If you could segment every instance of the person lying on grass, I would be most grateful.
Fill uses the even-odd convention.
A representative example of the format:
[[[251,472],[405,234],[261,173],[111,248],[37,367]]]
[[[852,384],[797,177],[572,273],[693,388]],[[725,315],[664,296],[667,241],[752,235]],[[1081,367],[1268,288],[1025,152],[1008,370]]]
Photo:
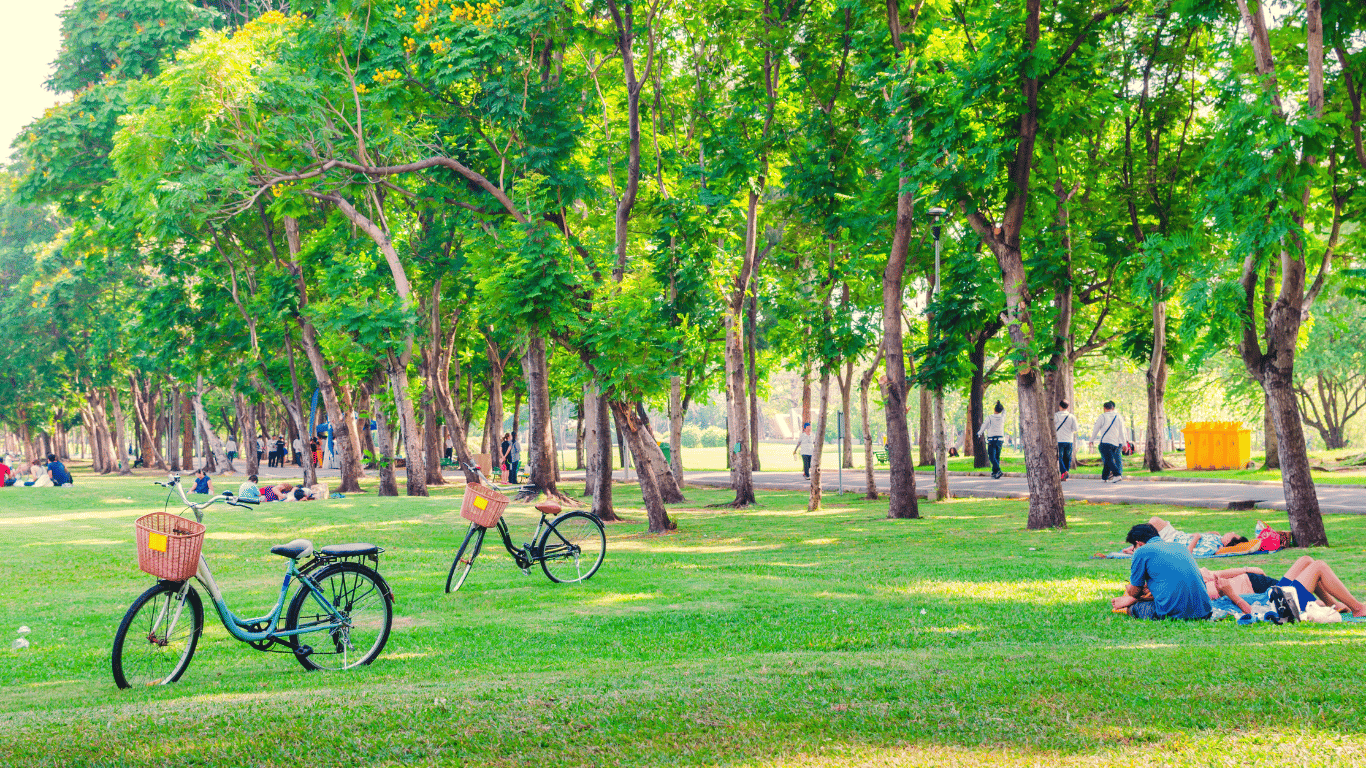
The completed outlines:
[[[1132,527],[1125,540],[1133,547],[1134,556],[1131,562],[1130,582],[1123,595],[1112,600],[1112,609],[1135,618],[1157,620],[1168,618],[1188,620],[1209,618],[1213,609],[1202,578],[1191,552],[1186,547],[1176,543],[1163,541],[1156,528],[1150,524],[1140,524]]]
[[[1357,618],[1366,616],[1366,604],[1355,598],[1328,563],[1306,555],[1299,558],[1278,581],[1266,575],[1262,569],[1254,567],[1230,569],[1216,572],[1200,569],[1210,597],[1215,598],[1221,595],[1227,597],[1244,613],[1253,612],[1246,597],[1258,597],[1273,587],[1280,586],[1287,596],[1296,599],[1299,610],[1304,611],[1316,598],[1339,612],[1349,612]]]
[[[276,486],[267,486],[260,489],[261,499],[264,502],[276,502],[285,500],[290,495],[294,489],[294,485],[287,483],[283,483]]]
[[[1233,532],[1224,533],[1212,532],[1197,534],[1184,533],[1176,529],[1167,521],[1154,515],[1147,523],[1156,529],[1163,541],[1183,544],[1194,557],[1206,557],[1214,555],[1221,547],[1247,542],[1247,538]],[[1135,549],[1131,546],[1121,551],[1130,555]]]

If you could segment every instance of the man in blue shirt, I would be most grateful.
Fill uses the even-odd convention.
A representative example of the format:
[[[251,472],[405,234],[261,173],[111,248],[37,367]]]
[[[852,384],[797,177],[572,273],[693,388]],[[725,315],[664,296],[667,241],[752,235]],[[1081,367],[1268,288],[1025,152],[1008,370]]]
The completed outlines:
[[[1202,577],[1193,557],[1185,546],[1163,541],[1154,527],[1147,523],[1133,526],[1126,539],[1134,548],[1129,587],[1125,588],[1125,595],[1111,600],[1115,610],[1127,609],[1127,613],[1135,618],[1159,620],[1164,618],[1185,619],[1208,619],[1212,612],[1212,606]]]
[[[58,486],[71,485],[73,481],[69,472],[61,462],[57,460],[56,454],[48,454],[47,459],[48,459],[47,470],[54,486]]]

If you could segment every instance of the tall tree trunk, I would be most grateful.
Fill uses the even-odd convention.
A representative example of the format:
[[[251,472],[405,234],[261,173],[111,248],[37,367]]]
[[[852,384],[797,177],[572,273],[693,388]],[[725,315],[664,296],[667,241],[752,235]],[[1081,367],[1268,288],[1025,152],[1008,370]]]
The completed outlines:
[[[727,454],[732,457],[731,468],[731,485],[736,495],[732,503],[736,508],[755,504],[751,462],[749,456],[752,447],[750,442],[744,358],[743,315],[738,311],[727,312],[725,320],[726,332],[726,381],[729,409],[730,438],[734,443],[726,447]],[[737,445],[740,450],[735,452]]]
[[[1147,422],[1144,456],[1144,468],[1156,473],[1171,467],[1164,457],[1164,440],[1166,429],[1164,398],[1167,374],[1165,342],[1166,326],[1166,301],[1155,298],[1152,309],[1154,342],[1145,379],[1147,394]]]
[[[425,480],[428,485],[445,485],[446,482],[441,472],[441,463],[444,453],[444,429],[437,412],[434,395],[430,386],[424,392],[421,401],[423,424],[423,447],[425,462]]]
[[[196,430],[196,422],[193,404],[194,396],[183,393],[180,399],[180,420],[181,451],[182,455],[181,465],[182,471],[193,471],[197,465],[195,464],[194,437]]]
[[[493,332],[491,328],[485,335],[487,358],[490,369],[488,379],[485,384],[488,395],[485,435],[487,445],[483,446],[483,452],[493,454],[495,466],[501,464],[499,457],[504,419],[503,381],[507,357],[503,356],[502,352],[493,338]]]
[[[802,395],[801,406],[801,424],[797,425],[798,434],[811,422],[812,414],[812,367],[809,360],[803,363],[801,386]]]
[[[581,397],[578,402],[577,413],[578,417],[575,424],[575,470],[581,470],[586,469],[584,447],[585,449],[585,429],[586,411],[587,405]]]
[[[879,345],[876,355],[871,365],[860,378],[861,417],[864,452],[866,488],[865,497],[871,500],[876,500],[879,496],[874,472],[876,464],[874,454],[873,439],[870,427],[869,414],[869,401],[868,394],[871,383],[875,377],[883,356],[882,346]]]
[[[746,348],[749,406],[751,449],[750,454],[752,471],[761,471],[761,464],[758,449],[760,430],[760,413],[758,403],[758,379],[756,359],[757,313],[757,296],[755,291],[751,290],[747,302],[745,344]],[[755,283],[760,265],[756,263],[755,272]],[[681,482],[681,473],[677,476]],[[679,492],[679,501],[683,495]]]
[[[407,483],[406,495],[412,497],[424,497],[429,495],[426,484],[426,472],[424,464],[424,454],[412,400],[407,391],[408,381],[407,365],[404,356],[395,356],[391,350],[388,354],[388,375],[389,383],[397,408],[405,453],[405,475]]]
[[[817,423],[814,431],[814,448],[811,462],[808,511],[820,510],[822,500],[821,469],[829,409],[830,391],[830,366],[823,364],[820,367],[820,407],[817,417]]]
[[[131,475],[131,463],[128,451],[128,436],[124,414],[118,392],[114,387],[110,387],[108,392],[109,400],[114,410],[115,422],[115,430],[114,441],[116,448],[116,458],[119,475]]]
[[[888,517],[895,519],[919,519],[919,513],[908,425],[906,400],[908,392],[906,361],[901,322],[903,305],[902,287],[913,226],[914,181],[903,173],[899,181],[895,228],[883,280],[883,348],[886,366],[887,382],[884,402],[887,427],[887,450],[890,469],[889,508]],[[908,123],[907,144],[910,139]]]
[[[136,425],[141,437],[140,443],[144,466],[165,471],[167,466],[159,450],[155,432],[156,420],[156,399],[149,385],[145,389],[139,382],[136,374],[130,374],[129,378]]]
[[[669,518],[655,476],[642,462],[645,455],[644,443],[649,439],[649,434],[639,420],[633,407],[629,404],[612,401],[611,408],[621,432],[641,467],[638,477],[647,516],[649,533],[664,533],[677,527],[675,522]]]
[[[167,389],[168,395],[165,400],[165,404],[167,428],[166,432],[167,460],[167,470],[173,472],[181,469],[180,448],[180,436],[182,432],[181,415],[181,397],[179,391],[176,387],[172,386]]]
[[[236,471],[228,458],[221,439],[209,423],[206,410],[203,403],[204,389],[203,375],[199,375],[196,380],[195,395],[193,399],[193,407],[197,427],[212,454],[217,468],[221,468],[220,473],[224,474]]]
[[[596,498],[596,488],[602,469],[602,456],[600,450],[599,432],[606,429],[606,425],[600,421],[601,410],[595,381],[589,380],[583,384],[583,408],[582,412],[584,443],[586,448],[585,465],[585,486],[582,496]],[[608,444],[607,461],[610,467],[610,441]]]
[[[240,435],[238,441],[238,451],[240,456],[245,458],[246,466],[245,472],[248,476],[258,474],[259,464],[255,448],[256,444],[256,408],[240,393],[235,393],[235,401],[240,429]]]
[[[523,371],[527,383],[530,420],[527,443],[529,465],[529,483],[550,496],[569,500],[557,489],[554,447],[551,434],[552,419],[548,379],[549,373],[545,338],[534,330],[530,335],[525,353],[522,358]],[[517,414],[514,410],[514,435],[516,430]]]
[[[685,410],[683,406],[682,385],[681,376],[672,376],[671,381],[669,406],[671,463],[674,474],[681,487],[684,477],[681,457],[682,447],[681,433],[684,427]]]
[[[373,415],[377,426],[376,433],[377,449],[379,456],[380,486],[377,494],[382,497],[397,497],[399,494],[394,463],[395,465],[394,445],[387,416],[376,409]]]
[[[931,391],[921,387],[918,391],[919,404],[918,413],[918,460],[917,465],[930,467],[934,466],[933,440],[933,405]]]
[[[671,466],[665,459],[644,408],[640,402],[630,404],[635,411],[642,430],[642,455],[637,456],[637,465],[640,472],[647,471],[654,475],[664,503],[682,503],[686,501],[681,489],[681,478],[673,474]]]
[[[971,383],[969,388],[968,419],[967,431],[973,446],[974,468],[984,468],[989,465],[985,438],[979,434],[985,417],[984,399],[986,386],[985,355],[985,348],[989,339],[984,335],[979,337],[969,351],[969,358],[972,369]]]
[[[843,468],[853,468],[852,427],[850,419],[851,415],[851,392],[853,384],[855,360],[851,357],[846,362],[844,375],[839,377],[838,381],[841,393],[841,405],[842,423],[841,427],[842,461]]]

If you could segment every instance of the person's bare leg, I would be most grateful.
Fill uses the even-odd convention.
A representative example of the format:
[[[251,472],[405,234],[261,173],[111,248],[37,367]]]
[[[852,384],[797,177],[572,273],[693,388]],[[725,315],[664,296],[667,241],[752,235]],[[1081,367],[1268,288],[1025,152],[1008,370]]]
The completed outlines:
[[[1333,604],[1335,608],[1340,604],[1352,613],[1354,617],[1366,617],[1366,606],[1354,597],[1328,564],[1323,561],[1313,561],[1311,565],[1301,571],[1296,579],[1329,604]]]
[[[1300,580],[1298,575],[1311,565],[1316,562],[1312,557],[1306,555],[1299,557],[1284,574],[1284,578],[1294,580]]]
[[[1157,516],[1153,516],[1148,520],[1148,524],[1152,525],[1159,532],[1169,524],[1167,521],[1162,518]]]

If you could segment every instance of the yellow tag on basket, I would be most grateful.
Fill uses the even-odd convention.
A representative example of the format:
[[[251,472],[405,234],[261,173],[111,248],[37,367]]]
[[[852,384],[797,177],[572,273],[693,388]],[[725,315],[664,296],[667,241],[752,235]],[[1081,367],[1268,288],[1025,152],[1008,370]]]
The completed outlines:
[[[475,508],[482,510],[486,509],[489,503],[487,499],[481,496],[476,496],[472,503]]]
[[[149,532],[147,549],[165,553],[167,549],[168,540],[166,535],[153,532]]]

